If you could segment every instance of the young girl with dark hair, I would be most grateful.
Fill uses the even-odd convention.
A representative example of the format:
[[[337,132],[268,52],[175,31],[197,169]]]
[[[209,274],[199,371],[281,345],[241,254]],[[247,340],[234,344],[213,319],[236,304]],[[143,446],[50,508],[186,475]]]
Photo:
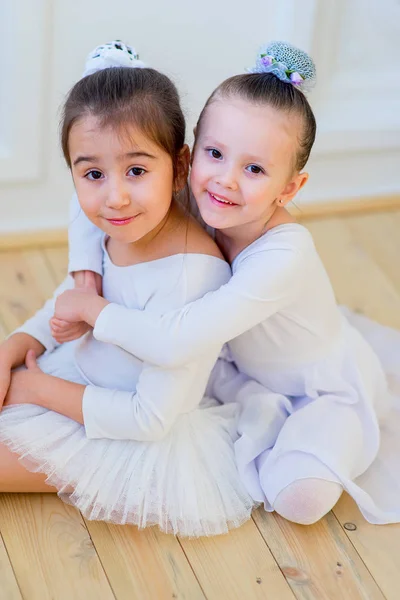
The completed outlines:
[[[49,322],[58,301],[62,304],[73,281],[70,277],[55,293],[54,298],[0,346],[0,400],[6,402],[0,416],[0,492],[57,491],[60,497],[78,508],[88,518],[144,526],[157,525],[164,531],[189,536],[221,534],[249,519],[254,504],[238,476],[234,454],[236,408],[203,399],[207,381],[223,345],[211,344],[206,351],[176,367],[160,367],[142,361],[123,349],[118,340],[110,343],[95,337],[91,331],[76,341],[58,344],[52,336]],[[167,77],[139,62],[133,49],[118,42],[98,48],[89,58],[87,75],[72,88],[65,103],[62,126],[62,145],[83,213],[101,232],[102,287],[104,300],[129,310],[146,308],[154,315],[183,306],[228,282],[231,272],[215,243],[177,200],[188,179],[189,153],[185,141],[185,123],[175,87]],[[87,299],[89,308],[98,298],[93,285],[78,290],[79,299]],[[118,327],[110,318],[103,334],[109,338]],[[72,312],[77,304],[72,298],[65,303]]]

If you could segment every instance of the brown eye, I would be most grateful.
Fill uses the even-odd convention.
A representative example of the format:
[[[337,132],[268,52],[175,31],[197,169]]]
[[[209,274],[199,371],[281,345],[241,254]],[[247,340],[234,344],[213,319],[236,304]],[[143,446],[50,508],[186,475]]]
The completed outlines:
[[[94,170],[91,171],[84,176],[90,180],[97,180],[101,179],[103,175],[100,171]]]
[[[144,169],[140,167],[134,167],[129,170],[129,172],[135,177],[139,177],[145,174],[146,173],[145,169]]]
[[[254,165],[250,165],[245,169],[247,170],[251,173],[253,174],[257,174],[264,173],[263,169],[257,165],[252,164]]]
[[[222,155],[220,151],[215,148],[206,148],[206,152],[213,158],[219,160],[222,158]]]

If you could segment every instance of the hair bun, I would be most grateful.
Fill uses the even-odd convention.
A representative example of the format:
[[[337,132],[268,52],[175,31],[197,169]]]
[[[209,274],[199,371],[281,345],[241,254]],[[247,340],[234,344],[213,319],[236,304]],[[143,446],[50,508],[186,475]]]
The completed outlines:
[[[138,55],[135,49],[119,40],[117,40],[98,46],[89,54],[86,60],[83,78],[98,71],[108,68],[122,67],[139,68],[145,68],[146,66],[142,61],[138,60]]]
[[[303,91],[308,89],[314,85],[316,77],[316,71],[314,62],[308,54],[300,49],[286,42],[280,41],[276,41],[262,47],[258,53],[255,67],[249,70],[250,72],[259,73],[272,73],[284,82],[290,83]]]

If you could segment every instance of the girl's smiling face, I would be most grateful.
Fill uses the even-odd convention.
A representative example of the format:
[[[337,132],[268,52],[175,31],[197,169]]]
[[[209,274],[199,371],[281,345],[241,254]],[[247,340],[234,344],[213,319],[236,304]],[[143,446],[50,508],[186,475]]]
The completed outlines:
[[[212,228],[224,230],[253,223],[267,223],[278,207],[283,206],[292,199],[307,179],[307,174],[294,173],[294,168],[300,123],[299,119],[267,105],[263,106],[254,104],[239,98],[216,98],[207,108],[200,129],[197,133],[191,173],[191,187],[203,219]]]
[[[137,127],[128,124],[122,132],[110,127],[101,127],[96,117],[89,115],[80,119],[72,126],[69,137],[69,150],[73,177],[80,204],[87,217],[98,227],[111,237],[125,243],[133,243],[142,239],[164,222],[171,206],[174,184],[174,177],[172,160],[168,153],[146,137]]]

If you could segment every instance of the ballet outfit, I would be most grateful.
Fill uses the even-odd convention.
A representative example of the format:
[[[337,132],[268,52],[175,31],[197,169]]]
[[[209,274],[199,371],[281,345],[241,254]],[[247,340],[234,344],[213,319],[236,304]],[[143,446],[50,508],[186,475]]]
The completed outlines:
[[[204,352],[176,367],[162,367],[142,361],[124,349],[114,333],[124,324],[116,324],[112,318],[98,319],[95,329],[78,340],[59,345],[51,336],[49,320],[54,314],[55,298],[64,290],[74,286],[70,276],[56,291],[53,298],[17,331],[31,335],[45,346],[46,351],[38,360],[39,367],[47,374],[85,385],[83,400],[83,425],[63,415],[36,405],[27,404],[6,406],[0,414],[0,440],[19,456],[23,464],[32,471],[45,473],[49,484],[56,487],[61,498],[79,509],[86,518],[122,524],[129,523],[142,527],[158,525],[162,531],[192,537],[224,533],[249,519],[254,502],[239,477],[234,454],[238,405],[224,405],[204,396],[206,385],[221,348],[218,344],[210,344]],[[120,267],[112,263],[106,248],[106,238],[102,234],[99,246],[103,279],[103,295],[113,305],[131,309],[146,309],[154,315],[183,306],[226,283],[231,274],[229,265],[217,257],[199,254],[177,254],[149,262]]]

